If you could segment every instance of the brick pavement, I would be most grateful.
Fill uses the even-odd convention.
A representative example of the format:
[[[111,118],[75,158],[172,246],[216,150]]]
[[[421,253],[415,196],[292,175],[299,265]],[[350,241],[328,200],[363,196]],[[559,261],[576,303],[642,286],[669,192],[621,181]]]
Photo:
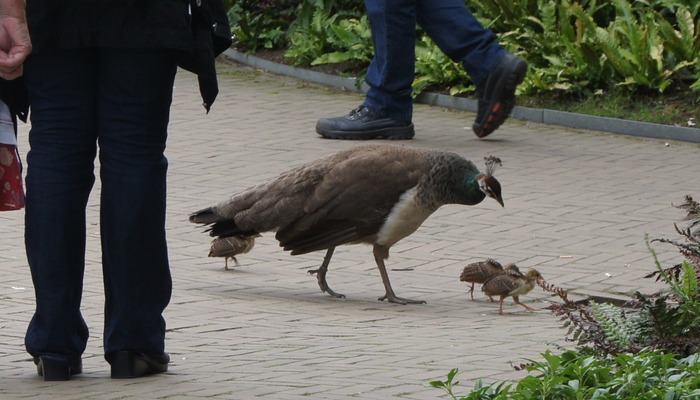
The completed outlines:
[[[186,220],[189,213],[301,163],[361,143],[320,139],[313,131],[317,118],[343,114],[361,102],[361,97],[234,65],[221,65],[221,95],[208,116],[202,110],[194,76],[185,72],[178,74],[167,155],[170,161],[168,231],[174,286],[173,299],[166,313],[168,324],[167,348],[173,361],[168,374],[130,381],[111,380],[101,352],[102,301],[97,200],[100,190],[98,182],[88,207],[88,248],[83,312],[92,332],[84,360],[84,373],[70,382],[46,383],[39,379],[23,346],[23,334],[33,309],[33,292],[23,247],[23,211],[0,213],[3,237],[0,246],[0,398],[120,399],[124,398],[319,399],[423,399],[443,396],[425,382],[444,378],[451,368],[460,368],[458,393],[465,394],[479,378],[488,382],[525,376],[510,367],[564,342],[564,331],[546,309],[530,314],[508,301],[505,317],[479,293],[472,302],[458,277],[465,264],[488,257],[539,269],[547,280],[580,295],[619,295],[637,290],[652,292],[659,287],[641,276],[653,269],[653,261],[645,246],[644,237],[676,237],[672,224],[684,215],[670,206],[689,194],[699,197],[691,183],[700,181],[698,144],[635,138],[511,121],[486,140],[477,140],[469,129],[473,114],[422,105],[415,106],[416,139],[399,145],[453,150],[480,164],[486,154],[498,155],[505,165],[496,173],[503,186],[505,209],[488,200],[475,207],[447,206],[438,211],[415,234],[394,246],[387,266],[397,294],[427,300],[428,304],[402,306],[376,301],[384,292],[369,246],[349,246],[337,249],[329,273],[329,284],[348,298],[338,300],[321,293],[314,278],[305,271],[319,266],[323,253],[291,257],[280,249],[270,234],[260,239],[251,253],[239,258],[242,265],[231,272],[223,272],[223,260],[206,258],[209,238]],[[655,246],[661,262],[681,261],[675,248]],[[543,308],[551,298],[537,288],[523,300]],[[21,127],[21,149],[26,152],[27,125]]]

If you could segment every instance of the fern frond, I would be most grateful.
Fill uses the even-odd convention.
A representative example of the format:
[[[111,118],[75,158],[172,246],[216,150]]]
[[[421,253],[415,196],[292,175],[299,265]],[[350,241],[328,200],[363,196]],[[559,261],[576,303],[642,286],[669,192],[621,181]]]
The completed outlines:
[[[609,304],[601,303],[592,303],[593,314],[600,325],[605,335],[606,339],[616,347],[622,349],[629,349],[634,341],[633,336],[630,331],[623,309]]]
[[[568,297],[568,292],[564,289],[555,285],[549,283],[543,280],[539,280],[537,284],[541,287],[547,292],[554,293],[560,297],[565,303],[573,303]]]

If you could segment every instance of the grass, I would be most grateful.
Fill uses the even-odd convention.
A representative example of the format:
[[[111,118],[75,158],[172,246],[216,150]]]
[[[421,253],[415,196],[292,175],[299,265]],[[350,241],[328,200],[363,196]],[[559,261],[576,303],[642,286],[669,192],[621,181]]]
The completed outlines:
[[[639,93],[632,95],[627,91],[617,89],[605,93],[585,96],[574,96],[558,93],[552,93],[530,96],[525,95],[518,97],[517,105],[534,108],[557,110],[589,115],[688,127],[694,121],[700,123],[700,94],[687,90],[669,94],[645,94]]]

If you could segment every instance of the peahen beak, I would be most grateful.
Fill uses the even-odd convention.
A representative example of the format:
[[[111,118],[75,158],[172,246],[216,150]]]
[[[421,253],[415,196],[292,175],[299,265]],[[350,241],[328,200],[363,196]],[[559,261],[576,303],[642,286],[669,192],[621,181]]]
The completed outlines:
[[[498,196],[496,199],[497,202],[503,207],[504,207],[504,202],[502,198],[500,197],[502,196]]]

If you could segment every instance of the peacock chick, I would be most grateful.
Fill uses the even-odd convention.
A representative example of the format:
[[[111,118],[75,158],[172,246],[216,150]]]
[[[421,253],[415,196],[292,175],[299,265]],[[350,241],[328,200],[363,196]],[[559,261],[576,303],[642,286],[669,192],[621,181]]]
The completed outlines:
[[[470,283],[469,292],[473,301],[474,299],[474,286],[477,282],[482,284],[491,278],[499,274],[503,273],[504,270],[502,265],[494,259],[489,258],[485,260],[472,263],[465,266],[460,276],[460,281]],[[493,298],[489,295],[489,299],[493,302]]]
[[[235,256],[241,254],[248,253],[254,246],[256,237],[260,237],[260,234],[249,235],[234,236],[212,239],[210,250],[208,257],[223,257],[225,260],[225,265],[224,270],[229,270],[228,263],[229,258],[233,260],[236,266],[240,265]]]
[[[517,265],[513,263],[509,263],[503,268],[503,272],[511,275],[516,276],[522,277],[524,276]]]
[[[503,303],[505,298],[512,297],[515,303],[521,305],[528,311],[532,312],[536,310],[519,301],[519,296],[527,294],[534,288],[535,284],[540,282],[543,278],[537,270],[531,269],[524,275],[511,269],[511,270],[495,276],[485,282],[482,287],[482,291],[489,296],[500,296],[499,309],[499,314],[503,315]]]

